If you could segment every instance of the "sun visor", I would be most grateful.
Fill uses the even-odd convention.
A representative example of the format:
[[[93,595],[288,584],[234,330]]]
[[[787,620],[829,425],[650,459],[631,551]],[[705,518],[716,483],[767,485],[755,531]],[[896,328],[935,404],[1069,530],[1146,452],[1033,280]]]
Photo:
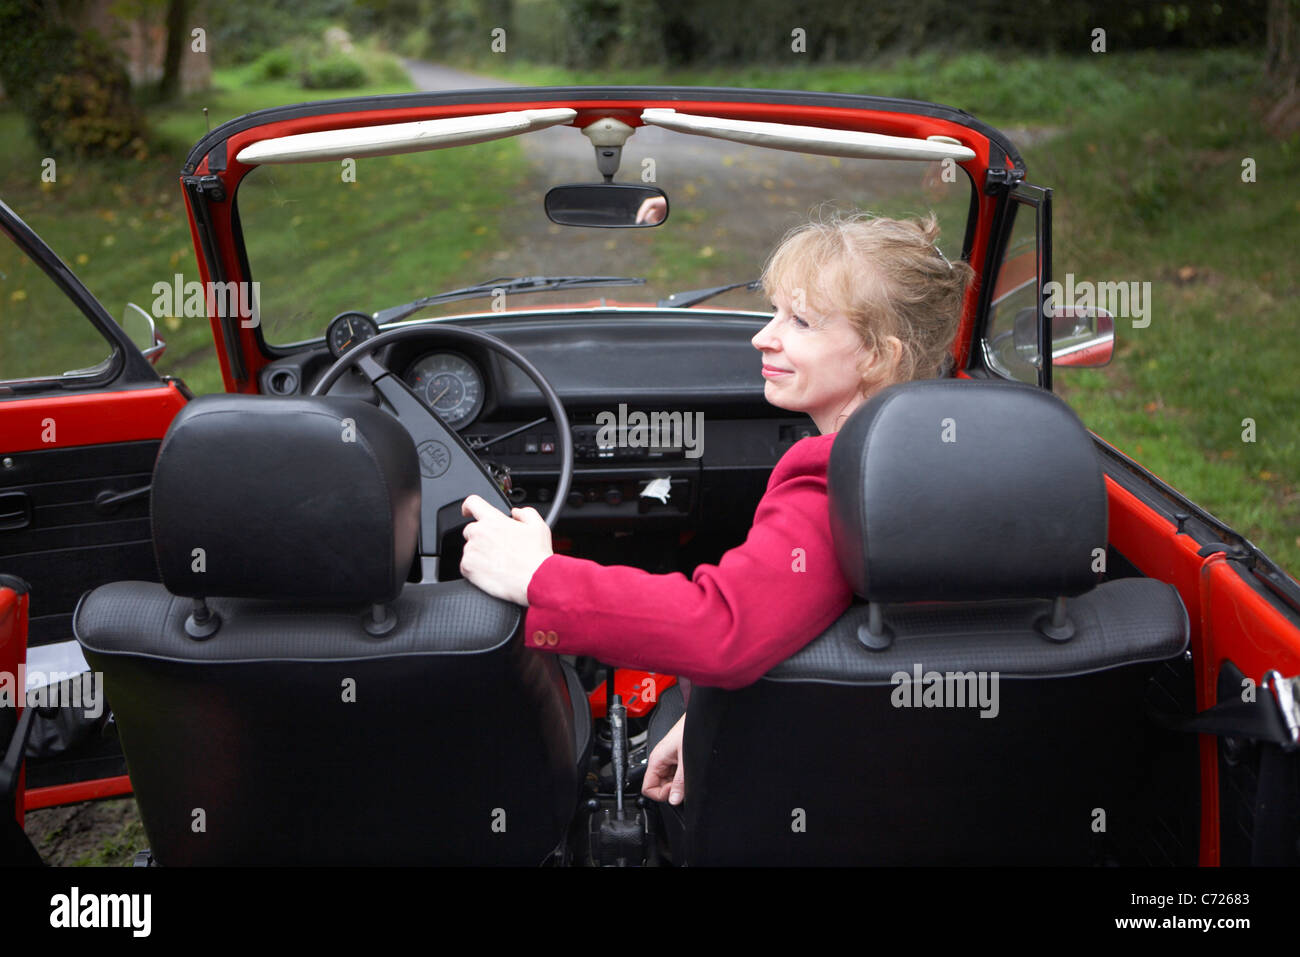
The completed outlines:
[[[653,108],[642,111],[643,122],[679,132],[713,137],[762,147],[841,157],[937,161],[950,158],[960,162],[975,158],[974,151],[949,137],[911,138],[856,131],[754,121],[746,121],[679,113],[669,108]]]
[[[529,132],[573,121],[577,114],[574,109],[556,108],[507,112],[394,124],[329,130],[274,138],[260,141],[243,148],[236,157],[242,164],[300,163],[327,160],[390,155],[474,144]]]

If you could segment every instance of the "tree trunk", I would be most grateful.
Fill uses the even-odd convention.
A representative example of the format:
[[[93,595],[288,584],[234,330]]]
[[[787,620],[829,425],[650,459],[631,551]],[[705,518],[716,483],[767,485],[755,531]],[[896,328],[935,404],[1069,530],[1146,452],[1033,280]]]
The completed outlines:
[[[166,36],[162,76],[159,82],[159,98],[166,100],[175,98],[180,93],[180,68],[186,40],[189,35],[186,28],[187,0],[169,0],[166,17]]]

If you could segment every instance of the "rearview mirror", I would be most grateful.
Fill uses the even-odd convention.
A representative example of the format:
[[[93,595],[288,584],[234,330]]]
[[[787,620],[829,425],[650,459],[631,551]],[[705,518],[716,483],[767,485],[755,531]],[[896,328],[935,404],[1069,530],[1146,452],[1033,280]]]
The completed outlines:
[[[602,183],[598,184],[574,184],[554,187],[546,193],[545,208],[548,218],[557,224],[590,227],[619,228],[655,226],[665,221],[668,215],[668,202],[665,192],[655,187],[629,184]]]

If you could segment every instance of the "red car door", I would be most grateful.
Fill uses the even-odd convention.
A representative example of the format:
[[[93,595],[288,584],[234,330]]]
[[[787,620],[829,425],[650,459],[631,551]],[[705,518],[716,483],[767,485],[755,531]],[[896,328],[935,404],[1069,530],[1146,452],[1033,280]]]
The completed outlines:
[[[130,792],[125,766],[96,679],[89,675],[71,632],[72,613],[80,596],[89,589],[113,580],[157,580],[149,518],[149,484],[157,448],[172,418],[190,397],[182,382],[159,377],[141,351],[52,250],[7,205],[0,203],[0,456],[0,574],[16,576],[31,586],[25,690],[42,704],[61,705],[53,718],[37,717],[27,746],[27,809]]]
[[[1177,587],[1189,617],[1189,650],[1182,673],[1167,679],[1152,695],[1152,709],[1185,734],[1183,753],[1162,755],[1161,775],[1169,782],[1169,825],[1150,850],[1149,859],[1166,863],[1215,865],[1300,865],[1300,845],[1295,838],[1300,812],[1300,777],[1294,756],[1300,749],[1300,584],[1258,547],[1098,436],[1096,441],[1106,477],[1109,517],[1106,574],[1155,578]],[[1113,347],[1114,324],[1106,314],[1099,320],[1094,343],[1059,362],[1047,292],[1051,276],[1051,190],[1020,184],[1012,193],[1006,217],[995,229],[999,241],[991,256],[998,265],[982,306],[981,372],[1051,389],[1053,365],[1102,363]]]

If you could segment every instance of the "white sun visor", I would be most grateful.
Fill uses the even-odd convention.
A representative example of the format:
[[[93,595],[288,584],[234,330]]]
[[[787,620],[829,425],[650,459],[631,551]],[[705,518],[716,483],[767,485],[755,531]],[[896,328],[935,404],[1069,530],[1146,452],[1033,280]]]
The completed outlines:
[[[243,148],[236,157],[239,162],[250,164],[298,163],[338,159],[390,155],[474,144],[529,132],[573,121],[577,114],[572,108],[555,108],[517,111],[375,126],[338,129],[279,137],[260,141]]]
[[[949,137],[911,138],[857,131],[683,114],[668,108],[653,108],[642,111],[643,122],[684,133],[708,136],[763,147],[841,157],[937,161],[949,158],[959,161],[974,159],[974,151]]]

